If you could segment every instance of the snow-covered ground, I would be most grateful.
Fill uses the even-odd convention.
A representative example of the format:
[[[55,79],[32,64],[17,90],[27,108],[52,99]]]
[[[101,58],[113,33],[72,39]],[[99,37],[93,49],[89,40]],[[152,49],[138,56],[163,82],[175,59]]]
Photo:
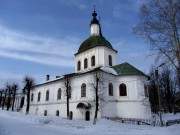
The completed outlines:
[[[9,112],[0,110],[0,135],[179,135],[180,133],[180,125],[174,125],[167,127],[155,127],[144,125],[136,125],[124,124],[104,119],[98,120],[96,125],[93,125],[91,120],[89,122],[82,120],[68,120],[57,117],[41,116],[29,115],[25,115],[21,113],[17,112]]]

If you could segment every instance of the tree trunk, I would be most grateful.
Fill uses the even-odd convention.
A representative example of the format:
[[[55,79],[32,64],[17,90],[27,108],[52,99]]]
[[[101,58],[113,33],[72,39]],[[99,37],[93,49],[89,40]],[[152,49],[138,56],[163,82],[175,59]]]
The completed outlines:
[[[8,96],[7,109],[8,112],[10,107],[11,96]]]
[[[177,74],[178,84],[178,88],[180,92],[180,62],[179,64],[179,68],[177,68]]]
[[[66,84],[66,93],[67,97],[66,95],[67,99],[67,119],[70,119],[69,114],[69,79],[67,77],[65,81],[67,82],[65,82]]]
[[[69,96],[67,96],[67,119],[71,119],[69,117]]]
[[[12,111],[14,111],[14,105],[16,92],[16,86],[14,89],[13,98]]]
[[[9,90],[8,93],[8,98],[7,107],[7,111],[9,111],[11,99],[11,90]]]
[[[2,96],[3,92],[1,91],[0,104],[1,107],[2,105],[2,101],[3,97]]]
[[[99,78],[97,76],[96,78],[96,82],[95,95],[96,103],[95,110],[95,114],[93,124],[94,126],[96,124],[98,112],[99,102],[98,89]]]
[[[30,113],[29,112],[30,99],[30,89],[28,87],[27,92],[27,101],[26,114]]]
[[[4,110],[4,106],[6,101],[6,92],[8,91],[5,91],[5,94],[3,99],[2,110]]]

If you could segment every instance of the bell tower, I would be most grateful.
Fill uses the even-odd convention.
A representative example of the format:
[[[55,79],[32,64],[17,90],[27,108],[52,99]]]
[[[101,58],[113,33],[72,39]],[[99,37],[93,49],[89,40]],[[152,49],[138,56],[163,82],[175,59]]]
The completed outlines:
[[[90,23],[90,37],[83,41],[78,50],[78,51],[75,55],[75,71],[76,73],[85,72],[92,70],[93,70],[98,67],[110,67],[114,65],[116,65],[116,57],[117,51],[114,49],[113,48],[110,42],[102,35],[101,30],[100,20],[97,19],[97,14],[95,10],[94,10],[92,14],[92,18],[93,17]]]

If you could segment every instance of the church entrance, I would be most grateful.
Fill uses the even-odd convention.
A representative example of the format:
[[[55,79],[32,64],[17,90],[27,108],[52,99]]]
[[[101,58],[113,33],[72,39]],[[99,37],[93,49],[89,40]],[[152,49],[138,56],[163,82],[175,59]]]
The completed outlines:
[[[71,121],[73,118],[73,113],[74,112],[70,111],[70,117],[69,115]]]
[[[90,119],[90,112],[88,111],[86,111],[85,118],[86,121],[89,121]]]

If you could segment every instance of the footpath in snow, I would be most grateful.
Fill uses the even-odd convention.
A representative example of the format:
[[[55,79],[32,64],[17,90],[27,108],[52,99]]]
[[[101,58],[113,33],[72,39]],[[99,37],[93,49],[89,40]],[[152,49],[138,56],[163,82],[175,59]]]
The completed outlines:
[[[174,125],[167,127],[154,127],[146,125],[136,125],[124,124],[104,119],[98,120],[96,125],[92,125],[92,121],[76,120],[68,120],[57,117],[30,115],[25,115],[20,112],[9,112],[0,110],[0,135],[86,135],[139,135],[179,135],[180,133],[180,125]]]

